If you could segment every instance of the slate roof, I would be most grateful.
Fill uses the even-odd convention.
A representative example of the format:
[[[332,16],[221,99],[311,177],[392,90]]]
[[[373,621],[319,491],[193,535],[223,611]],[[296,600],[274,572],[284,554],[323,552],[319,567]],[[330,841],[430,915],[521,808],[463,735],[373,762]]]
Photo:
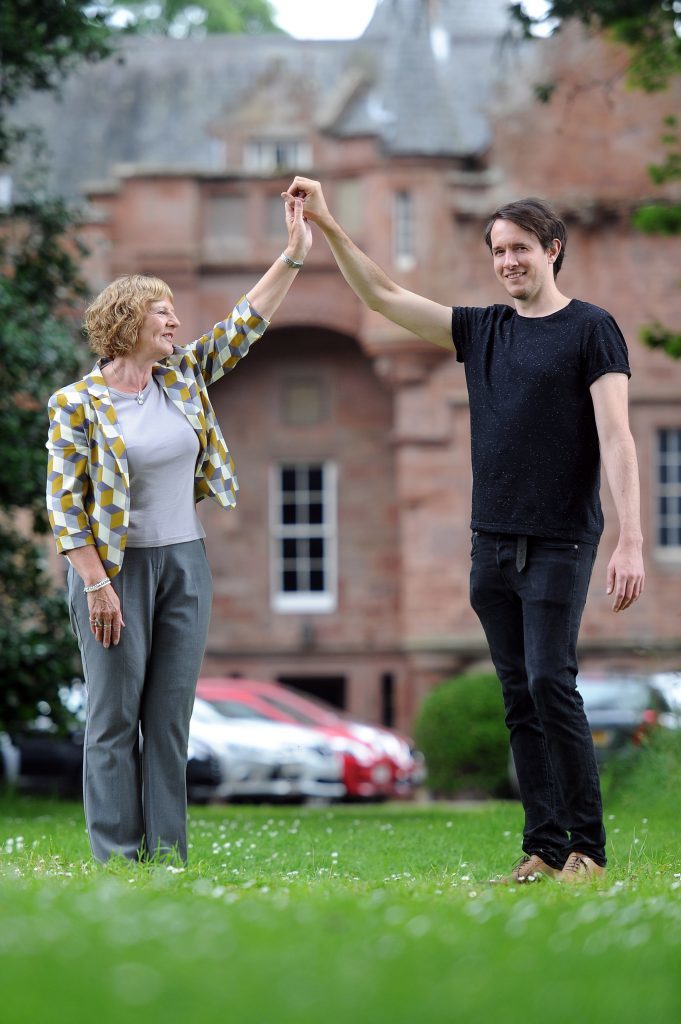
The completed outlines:
[[[266,69],[281,75],[283,81],[303,80],[315,98],[324,130],[342,138],[358,134],[378,136],[386,153],[462,158],[481,154],[490,142],[484,106],[499,77],[502,59],[501,42],[508,33],[507,0],[381,0],[363,38],[351,41],[301,41],[282,35],[244,36],[209,36],[203,39],[124,38],[118,54],[104,62],[83,66],[64,83],[60,100],[46,94],[33,96],[17,109],[21,120],[42,127],[50,155],[50,189],[74,197],[82,184],[108,180],[115,165],[218,173],[225,170],[224,147],[210,127],[246,103]],[[430,33],[435,28],[439,37],[439,58],[433,50]],[[333,109],[331,120],[322,113]]]
[[[374,84],[337,127],[338,134],[379,133],[389,153],[459,157],[477,156],[487,148],[490,138],[485,106],[505,67],[509,52],[505,45],[512,37],[507,0],[381,0],[362,39],[363,45],[371,45],[376,63]],[[434,46],[432,32],[440,36]]]

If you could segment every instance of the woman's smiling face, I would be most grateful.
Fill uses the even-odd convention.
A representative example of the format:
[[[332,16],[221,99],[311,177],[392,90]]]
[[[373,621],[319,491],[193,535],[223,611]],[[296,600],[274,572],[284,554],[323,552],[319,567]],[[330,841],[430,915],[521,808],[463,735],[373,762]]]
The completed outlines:
[[[170,297],[152,300],[143,318],[139,333],[136,349],[136,354],[153,362],[167,357],[172,354],[175,334],[180,322],[175,312]]]

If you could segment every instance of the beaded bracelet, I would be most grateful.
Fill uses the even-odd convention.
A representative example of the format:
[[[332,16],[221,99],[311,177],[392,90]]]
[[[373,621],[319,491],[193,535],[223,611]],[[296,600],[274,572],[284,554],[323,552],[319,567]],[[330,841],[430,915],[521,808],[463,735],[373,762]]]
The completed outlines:
[[[98,590],[112,583],[108,577],[94,584],[87,586],[83,588],[84,593],[90,593]]]

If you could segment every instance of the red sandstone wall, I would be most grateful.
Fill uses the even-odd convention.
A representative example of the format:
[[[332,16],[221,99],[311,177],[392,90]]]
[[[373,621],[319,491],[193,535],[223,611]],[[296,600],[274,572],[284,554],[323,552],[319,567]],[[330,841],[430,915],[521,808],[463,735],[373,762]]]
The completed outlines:
[[[210,649],[236,656],[269,648],[288,653],[299,651],[304,624],[314,629],[314,647],[339,652],[366,653],[395,649],[398,642],[397,602],[399,573],[397,535],[396,484],[390,434],[390,397],[353,341],[319,331],[301,339],[293,329],[272,329],[237,369],[213,388],[213,401],[237,466],[240,488],[238,508],[226,514],[205,502],[200,512],[210,534],[210,555],[216,582]],[[273,466],[290,459],[313,461],[331,459],[338,465],[339,579],[337,611],[326,614],[275,613],[271,607],[269,536],[269,473]],[[315,427],[287,426],[281,419],[281,382],[291,372],[315,374],[323,380],[328,394],[328,417]]]

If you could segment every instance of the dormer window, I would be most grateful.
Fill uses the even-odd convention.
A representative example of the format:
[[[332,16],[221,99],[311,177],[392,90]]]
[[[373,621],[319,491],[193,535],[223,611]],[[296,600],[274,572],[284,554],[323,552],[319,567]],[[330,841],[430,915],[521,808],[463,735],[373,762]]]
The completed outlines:
[[[312,166],[312,151],[309,143],[299,139],[253,139],[246,144],[244,152],[244,165],[246,170],[258,173],[270,173],[282,170],[289,171],[303,170]]]

